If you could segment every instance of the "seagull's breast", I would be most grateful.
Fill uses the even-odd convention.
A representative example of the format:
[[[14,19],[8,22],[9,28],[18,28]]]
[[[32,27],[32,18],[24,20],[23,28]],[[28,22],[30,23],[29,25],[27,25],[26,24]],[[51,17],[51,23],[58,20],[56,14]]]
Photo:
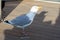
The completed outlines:
[[[28,16],[24,15],[20,16],[19,16],[12,20],[11,21],[13,24],[14,25],[22,26],[30,23],[31,21]]]

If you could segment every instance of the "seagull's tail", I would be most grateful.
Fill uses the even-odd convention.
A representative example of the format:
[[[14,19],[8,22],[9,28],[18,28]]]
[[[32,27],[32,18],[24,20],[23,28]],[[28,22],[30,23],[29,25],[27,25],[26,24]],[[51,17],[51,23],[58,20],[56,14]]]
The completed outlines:
[[[7,20],[3,22],[6,24],[13,25]]]

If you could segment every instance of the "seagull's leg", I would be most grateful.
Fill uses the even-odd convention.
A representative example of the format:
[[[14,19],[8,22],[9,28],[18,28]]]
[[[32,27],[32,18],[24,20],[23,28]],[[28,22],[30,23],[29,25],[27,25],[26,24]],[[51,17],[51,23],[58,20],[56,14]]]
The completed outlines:
[[[23,34],[22,37],[19,38],[26,40],[30,38],[30,37],[26,35],[28,35],[25,30],[25,28],[23,28],[22,31]]]
[[[25,29],[23,27],[23,33],[22,31],[23,35],[25,33]]]
[[[25,30],[25,28],[23,28],[23,32],[22,32],[24,36],[27,36],[28,35]]]

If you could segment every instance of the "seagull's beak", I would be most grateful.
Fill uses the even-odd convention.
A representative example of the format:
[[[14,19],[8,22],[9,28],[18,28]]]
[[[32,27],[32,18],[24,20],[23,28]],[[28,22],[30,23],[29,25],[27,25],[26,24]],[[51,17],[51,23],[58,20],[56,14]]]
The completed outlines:
[[[42,6],[40,6],[36,7],[38,8],[38,13],[36,14],[40,14],[42,12],[43,8]]]
[[[38,10],[42,11],[41,10],[44,8],[42,6],[38,6]]]

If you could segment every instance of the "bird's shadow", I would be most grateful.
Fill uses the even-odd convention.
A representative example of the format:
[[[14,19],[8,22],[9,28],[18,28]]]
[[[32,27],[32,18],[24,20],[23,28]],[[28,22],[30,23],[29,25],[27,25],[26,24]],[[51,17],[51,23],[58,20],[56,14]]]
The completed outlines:
[[[31,29],[27,29],[30,30],[29,33],[31,30],[31,36],[30,34],[31,40],[59,40],[60,38],[59,34],[60,36],[60,9],[59,11],[59,15],[56,21],[56,23],[53,27],[53,25],[51,25],[51,21],[45,22],[43,22],[43,21],[46,16],[45,13],[46,15],[47,11],[44,11],[40,13],[40,14],[36,16],[33,22],[29,27]],[[21,33],[21,29],[14,27],[14,28],[10,30],[6,29],[4,32],[5,38],[4,40],[20,40]]]
[[[18,28],[14,26],[15,27],[10,30],[11,29],[8,30],[7,28],[4,32],[5,38],[5,40],[16,40],[20,39],[20,38],[22,35],[21,31],[22,33],[22,29]],[[38,18],[39,18],[40,16],[41,20],[39,21],[42,21],[43,20],[45,16],[43,15],[47,13],[47,11],[42,11],[39,16],[38,14],[34,21]],[[25,30],[28,32],[30,32],[32,27],[30,27],[31,25]],[[35,22],[31,23],[33,24]],[[36,23],[35,25],[37,25]],[[38,20],[39,20],[40,19],[38,19]],[[34,25],[32,25],[32,26],[33,26]],[[17,39],[17,37],[18,37],[18,38]]]

